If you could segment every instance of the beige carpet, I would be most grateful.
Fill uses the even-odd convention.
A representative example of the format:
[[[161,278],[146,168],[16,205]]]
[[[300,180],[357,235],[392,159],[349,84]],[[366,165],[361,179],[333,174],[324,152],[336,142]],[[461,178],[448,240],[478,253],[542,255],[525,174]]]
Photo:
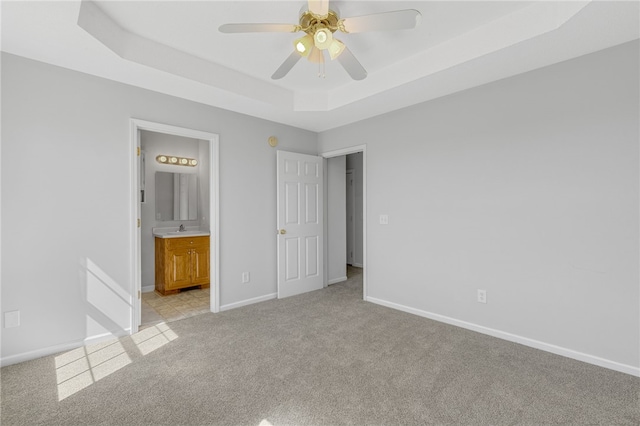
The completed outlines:
[[[640,423],[639,399],[640,379],[361,301],[361,286],[358,275],[347,282],[301,296],[265,302],[217,314],[205,314],[148,328],[137,335],[104,344],[2,368],[2,425],[209,425],[257,425],[422,424],[571,424],[636,425]]]

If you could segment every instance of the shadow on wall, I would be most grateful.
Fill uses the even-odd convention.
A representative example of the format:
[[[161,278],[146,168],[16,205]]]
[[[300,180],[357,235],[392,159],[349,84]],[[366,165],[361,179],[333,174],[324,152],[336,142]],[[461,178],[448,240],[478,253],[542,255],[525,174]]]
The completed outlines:
[[[148,354],[174,340],[178,337],[167,324],[161,323],[133,335],[120,338],[113,338],[101,343],[81,347],[62,354],[55,357],[56,387],[59,402],[132,363],[135,359]],[[85,342],[89,339],[127,335],[130,329],[130,315],[133,299],[124,289],[90,258],[83,258],[81,262],[80,278],[85,302]]]
[[[111,278],[108,274],[89,258],[85,258],[82,262],[82,277],[86,312],[86,324],[85,337],[90,338],[106,337],[110,335],[121,336],[127,334],[131,327],[130,320],[133,300],[132,296],[125,291],[124,287]]]

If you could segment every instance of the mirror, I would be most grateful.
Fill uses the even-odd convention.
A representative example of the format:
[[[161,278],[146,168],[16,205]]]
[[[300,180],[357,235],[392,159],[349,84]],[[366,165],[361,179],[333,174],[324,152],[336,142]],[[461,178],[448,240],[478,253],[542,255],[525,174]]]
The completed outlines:
[[[176,221],[197,220],[197,174],[162,172],[156,172],[155,177],[155,190],[156,220],[161,221]]]

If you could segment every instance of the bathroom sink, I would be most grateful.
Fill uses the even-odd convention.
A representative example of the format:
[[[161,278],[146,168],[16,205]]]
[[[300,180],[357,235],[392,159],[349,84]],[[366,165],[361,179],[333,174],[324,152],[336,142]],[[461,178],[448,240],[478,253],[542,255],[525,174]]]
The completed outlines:
[[[157,237],[164,238],[192,237],[199,236],[210,236],[210,231],[196,230],[176,231],[154,230],[153,234]]]

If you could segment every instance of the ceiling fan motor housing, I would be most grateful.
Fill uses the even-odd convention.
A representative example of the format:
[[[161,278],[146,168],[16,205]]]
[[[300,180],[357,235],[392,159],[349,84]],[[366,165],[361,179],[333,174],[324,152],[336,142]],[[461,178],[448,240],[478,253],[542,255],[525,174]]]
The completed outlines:
[[[316,15],[310,11],[303,12],[300,18],[299,24],[300,26],[300,30],[312,36],[314,36],[317,31],[321,29],[326,29],[333,33],[339,29],[341,29],[340,20],[336,11],[329,10],[327,16],[323,17]]]

